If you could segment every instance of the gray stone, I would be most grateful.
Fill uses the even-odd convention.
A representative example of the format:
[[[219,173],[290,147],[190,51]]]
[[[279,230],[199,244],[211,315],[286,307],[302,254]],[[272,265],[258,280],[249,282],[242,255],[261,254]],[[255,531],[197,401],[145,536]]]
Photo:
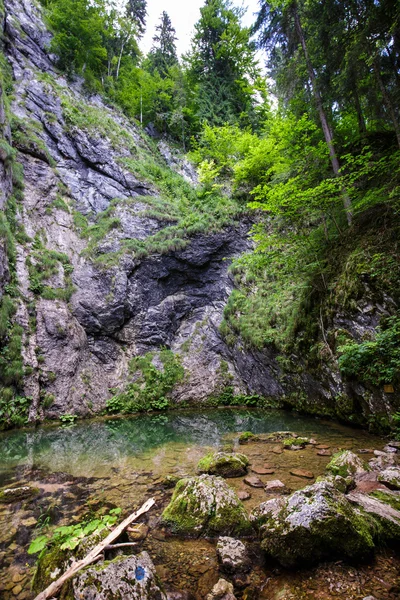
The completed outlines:
[[[391,489],[400,490],[400,468],[395,466],[387,468],[378,475],[378,481],[384,484]]]
[[[133,600],[166,600],[166,596],[157,581],[155,568],[147,552],[143,552],[136,556],[118,557],[112,561],[103,563],[93,567],[89,567],[73,579],[73,587],[75,600],[111,600],[118,600],[122,598],[129,598]]]
[[[241,573],[249,571],[251,568],[251,564],[249,555],[245,545],[240,540],[229,537],[219,537],[217,545],[217,555],[222,569],[228,573],[233,574]]]
[[[361,460],[356,454],[348,450],[344,450],[335,454],[332,459],[326,467],[327,471],[334,475],[338,475],[345,478],[349,476],[353,477],[364,473],[369,470],[368,465]]]
[[[173,533],[192,537],[224,535],[245,535],[251,533],[252,529],[246,511],[233,489],[229,487],[222,478],[208,475],[200,475],[202,476],[183,479],[177,483],[170,503],[164,511],[161,518],[161,523]]]
[[[225,478],[240,477],[246,473],[249,462],[245,455],[237,453],[219,452],[215,453],[211,453],[200,460],[197,466],[198,473],[207,473],[211,475],[218,475]]]
[[[283,566],[292,567],[304,564],[312,564],[324,559],[337,557],[358,558],[368,556],[374,550],[374,542],[365,520],[346,498],[329,482],[321,481],[296,492],[287,498],[275,498],[262,504],[251,513],[250,520],[259,531],[263,550],[270,556],[276,558]]]
[[[206,600],[237,600],[233,592],[233,585],[225,580],[221,578],[215,585],[212,590],[211,593],[206,596]]]

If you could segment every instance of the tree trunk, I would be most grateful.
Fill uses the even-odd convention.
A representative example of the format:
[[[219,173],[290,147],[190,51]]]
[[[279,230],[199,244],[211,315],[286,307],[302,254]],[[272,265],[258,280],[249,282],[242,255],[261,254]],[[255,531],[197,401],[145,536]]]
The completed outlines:
[[[373,63],[374,72],[376,79],[380,89],[385,104],[393,124],[394,129],[396,134],[397,141],[400,149],[400,127],[393,104],[383,82],[379,66],[378,58],[376,56]]]
[[[126,41],[127,40],[123,40],[121,46],[120,54],[119,55],[117,67],[116,78],[118,81],[119,75],[120,67],[122,56],[123,51]]]
[[[336,177],[340,177],[340,166],[335,149],[332,133],[330,129],[324,108],[315,73],[308,51],[303,29],[302,28],[298,11],[297,4],[294,4],[294,12],[295,26],[305,56],[307,68],[311,83],[312,90],[324,135],[328,148],[333,171]],[[352,221],[351,201],[347,191],[343,188],[342,192],[343,202],[349,226],[351,225]]]

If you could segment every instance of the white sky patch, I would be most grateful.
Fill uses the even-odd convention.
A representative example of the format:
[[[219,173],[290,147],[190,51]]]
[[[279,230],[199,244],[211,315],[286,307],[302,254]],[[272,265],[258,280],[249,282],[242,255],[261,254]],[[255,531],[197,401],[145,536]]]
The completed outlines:
[[[148,53],[152,46],[152,42],[155,32],[155,27],[159,23],[161,14],[165,10],[171,18],[172,24],[176,31],[178,56],[189,51],[195,23],[200,19],[200,9],[204,4],[204,0],[148,0],[147,7],[148,14],[146,32],[140,43],[140,47],[144,54]],[[242,21],[245,26],[251,26],[255,20],[254,13],[258,12],[259,8],[259,4],[258,0],[234,0],[233,4],[237,6],[242,6],[248,7],[247,11]]]

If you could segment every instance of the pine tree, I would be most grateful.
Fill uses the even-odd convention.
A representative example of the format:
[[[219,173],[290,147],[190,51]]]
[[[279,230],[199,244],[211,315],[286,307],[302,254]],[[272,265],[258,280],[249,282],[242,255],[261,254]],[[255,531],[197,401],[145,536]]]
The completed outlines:
[[[147,8],[147,0],[128,0],[126,11],[127,16],[132,20],[136,27],[140,37],[145,33],[146,26]]]
[[[156,28],[156,33],[153,38],[153,46],[149,54],[150,69],[158,71],[162,77],[167,76],[169,69],[178,63],[178,60],[176,46],[176,32],[172,25],[169,15],[164,10],[161,16],[159,25]]]
[[[233,123],[252,124],[252,117],[254,113],[254,91],[252,84],[259,74],[254,56],[254,47],[250,40],[250,30],[241,26],[242,9],[233,7],[229,0],[206,0],[205,5],[200,9],[201,17],[196,25],[191,52],[188,57],[189,75],[196,90],[194,101],[197,106],[197,113],[200,121],[206,120],[213,125],[221,125],[227,122]]]

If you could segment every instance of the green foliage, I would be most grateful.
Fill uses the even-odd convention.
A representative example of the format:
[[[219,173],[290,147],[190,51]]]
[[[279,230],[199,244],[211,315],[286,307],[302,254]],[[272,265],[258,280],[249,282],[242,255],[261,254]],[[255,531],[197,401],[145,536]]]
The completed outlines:
[[[354,377],[367,384],[371,384],[377,386],[394,383],[398,381],[400,376],[400,319],[397,315],[386,319],[382,324],[375,336],[375,339],[358,343],[354,342],[338,348],[339,356],[339,367],[343,375],[347,377]]]
[[[184,376],[184,371],[179,357],[170,350],[165,349],[160,351],[157,358],[160,363],[159,369],[154,363],[155,359],[154,352],[132,359],[130,366],[130,372],[134,377],[134,382],[127,385],[124,391],[107,401],[107,411],[111,413],[129,413],[156,410],[163,410],[169,407],[169,400],[168,396],[174,387]]]
[[[62,551],[75,550],[84,538],[91,535],[97,535],[107,528],[112,527],[116,523],[121,512],[121,508],[116,508],[109,511],[109,513],[94,519],[88,518],[80,523],[72,525],[57,527],[49,535],[43,534],[35,538],[31,543],[28,549],[28,554],[36,554],[41,553],[45,550],[53,546],[58,546]]]
[[[62,299],[68,302],[74,291],[74,287],[72,283],[71,275],[73,268],[67,255],[53,250],[49,250],[45,247],[39,234],[37,234],[32,245],[32,250],[26,262],[28,267],[30,282],[29,289],[36,295],[50,300],[55,299]],[[62,269],[64,281],[64,286],[56,288],[46,284],[46,281],[59,274],[61,267]]]
[[[60,415],[59,419],[63,425],[64,427],[68,427],[74,425],[78,417],[76,416],[78,415],[68,414],[63,414],[65,415]]]

